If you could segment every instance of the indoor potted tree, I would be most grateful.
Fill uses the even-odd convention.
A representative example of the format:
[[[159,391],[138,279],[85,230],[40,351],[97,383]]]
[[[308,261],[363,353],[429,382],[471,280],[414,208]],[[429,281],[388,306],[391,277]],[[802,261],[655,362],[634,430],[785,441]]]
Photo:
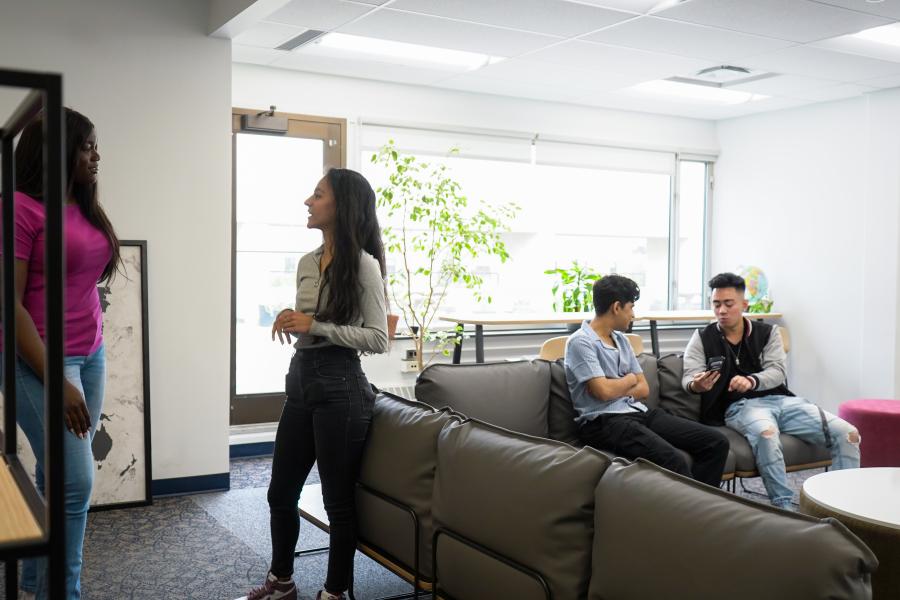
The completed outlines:
[[[476,300],[491,302],[491,297],[482,294],[483,279],[473,268],[473,258],[495,256],[503,263],[510,258],[500,233],[509,230],[507,225],[519,208],[512,203],[490,206],[480,201],[471,207],[459,184],[442,164],[431,164],[418,160],[415,156],[400,154],[391,140],[371,157],[371,161],[384,167],[389,175],[388,184],[376,188],[377,204],[385,220],[383,232],[386,254],[396,256],[398,266],[388,277],[388,286],[393,310],[398,310],[414,343],[419,371],[432,360],[437,352],[449,353],[448,348],[458,339],[455,331],[434,331],[432,324],[451,284],[461,284],[471,291]],[[434,341],[434,353],[425,361],[425,343]]]

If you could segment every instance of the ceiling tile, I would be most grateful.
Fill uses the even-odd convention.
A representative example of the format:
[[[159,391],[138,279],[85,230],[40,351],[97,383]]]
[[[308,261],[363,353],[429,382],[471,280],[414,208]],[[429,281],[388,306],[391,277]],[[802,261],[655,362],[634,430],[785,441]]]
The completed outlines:
[[[245,46],[234,43],[232,45],[232,62],[268,65],[276,60],[289,54],[290,52],[252,46]]]
[[[448,71],[391,64],[374,61],[363,61],[334,57],[310,55],[299,52],[290,52],[275,61],[271,66],[334,75],[421,85],[428,85],[445,79],[449,76]]]
[[[900,73],[888,76],[862,80],[857,82],[858,84],[884,89],[900,87]]]
[[[799,93],[812,89],[838,85],[839,81],[799,76],[787,74],[754,81],[727,86],[728,89],[732,89],[773,96],[794,96],[801,97]]]
[[[808,105],[813,103],[812,101],[801,99],[778,97],[742,104],[718,107],[714,110],[709,111],[709,118],[716,120],[720,120],[744,116],[778,110],[783,110]]]
[[[900,63],[895,63],[807,46],[795,46],[743,60],[741,66],[760,69],[771,72],[797,75],[848,82],[900,73]]]
[[[865,29],[890,23],[889,19],[851,11],[829,5],[806,0],[692,0],[658,12],[654,15],[682,21],[797,42],[805,43],[856,32]]]
[[[735,61],[743,57],[787,47],[794,43],[787,41],[735,32],[717,28],[663,19],[649,16],[635,19],[581,38],[585,40],[679,55],[725,62]]]
[[[793,97],[819,102],[828,101],[859,96],[868,93],[878,91],[878,88],[853,84],[842,84],[825,87],[815,88],[799,92],[793,95]]]
[[[482,0],[475,2],[468,0],[395,0],[389,8],[400,10],[540,33],[569,37],[580,35],[632,18],[630,14],[562,0],[516,0],[513,11],[508,0]]]
[[[631,77],[639,81],[677,76],[689,76],[704,68],[715,66],[719,62],[707,61],[615,46],[575,40],[567,42],[529,54],[528,59],[585,69],[598,72],[614,73]]]
[[[715,120],[740,116],[773,110],[778,110],[809,104],[810,100],[777,97],[739,104],[725,105],[700,104],[684,102],[672,99],[641,97],[630,93],[620,92],[613,92],[595,100],[582,100],[578,102],[602,107],[641,111],[693,118]]]
[[[541,86],[549,86],[565,90],[571,90],[571,94],[582,96],[586,94],[603,92],[633,85],[637,82],[635,78],[605,74],[601,76],[594,72],[586,70],[548,63],[523,59],[512,59],[483,68],[459,76],[459,79],[472,80],[493,80],[521,84],[533,84],[538,81]]]
[[[900,3],[893,0],[882,1],[842,0],[812,0],[818,3],[840,7],[853,10],[859,12],[891,19],[900,20]]]
[[[306,31],[304,28],[276,23],[259,22],[248,30],[235,37],[232,41],[236,44],[247,46],[253,46],[265,48],[274,48],[286,41]]]
[[[476,78],[465,75],[438,82],[434,87],[479,93],[497,95],[519,98],[557,102],[571,102],[577,94],[573,91],[539,84],[534,82],[528,83]]]
[[[588,106],[631,111],[695,118],[709,118],[709,110],[716,107],[694,105],[676,102],[671,102],[665,99],[649,97],[635,97],[630,95],[614,92],[580,98],[575,102]]]
[[[339,0],[291,0],[285,6],[271,14],[265,21],[274,22],[302,27],[306,29],[331,30],[340,26],[373,10],[374,6],[346,2]]]
[[[347,0],[353,3],[360,4],[364,4],[372,6],[376,6],[383,5],[391,0]]]
[[[539,34],[515,31],[427,16],[386,9],[381,9],[340,29],[340,32],[350,34],[432,46],[442,48],[454,49],[507,57],[515,56],[557,42],[559,38]]]

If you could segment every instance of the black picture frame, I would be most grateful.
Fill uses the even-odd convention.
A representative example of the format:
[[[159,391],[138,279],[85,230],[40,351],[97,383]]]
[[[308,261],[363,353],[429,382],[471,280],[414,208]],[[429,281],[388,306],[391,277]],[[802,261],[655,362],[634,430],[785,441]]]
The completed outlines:
[[[91,511],[152,505],[152,467],[148,299],[147,240],[120,240],[120,249],[122,261],[121,271],[108,283],[98,286],[103,314],[107,369],[106,390],[101,418],[92,445],[95,464],[95,478],[91,501]],[[142,434],[133,432],[138,422],[143,429]],[[141,458],[134,451],[139,445],[144,452]],[[138,327],[132,320],[138,313],[141,321]],[[140,374],[136,373],[135,364],[141,364]]]

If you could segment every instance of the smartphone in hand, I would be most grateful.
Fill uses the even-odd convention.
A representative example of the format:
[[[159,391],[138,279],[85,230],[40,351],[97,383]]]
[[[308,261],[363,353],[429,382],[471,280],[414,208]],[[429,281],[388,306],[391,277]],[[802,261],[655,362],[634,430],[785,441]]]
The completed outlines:
[[[725,356],[713,356],[708,358],[707,363],[707,371],[714,372],[720,371],[724,366],[725,360]]]

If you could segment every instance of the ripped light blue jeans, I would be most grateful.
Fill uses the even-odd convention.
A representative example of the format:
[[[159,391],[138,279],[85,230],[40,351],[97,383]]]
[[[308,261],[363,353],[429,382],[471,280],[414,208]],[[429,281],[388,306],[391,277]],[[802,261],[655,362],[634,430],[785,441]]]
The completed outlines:
[[[725,424],[743,435],[748,441],[753,451],[758,469],[772,504],[784,508],[790,507],[794,491],[788,486],[784,458],[779,433],[789,434],[809,443],[826,445],[819,408],[803,397],[774,395],[756,398],[739,400],[728,407],[725,414]],[[836,470],[860,467],[859,433],[854,426],[835,415],[825,412],[828,433],[832,441],[832,469]],[[854,441],[850,441],[851,434],[855,434]]]
[[[88,510],[94,477],[94,463],[91,444],[99,420],[104,394],[106,375],[105,350],[102,346],[89,356],[65,356],[64,361],[64,376],[83,394],[91,419],[91,427],[87,438],[81,440],[68,430],[64,431],[65,564],[66,584],[65,600],[77,600],[81,598],[80,580],[82,563],[82,550]],[[19,358],[16,365],[16,399],[17,421],[28,439],[37,461],[36,481],[39,491],[44,492],[44,382]],[[46,600],[46,558],[24,560],[21,586],[22,591],[35,592],[37,600]]]

